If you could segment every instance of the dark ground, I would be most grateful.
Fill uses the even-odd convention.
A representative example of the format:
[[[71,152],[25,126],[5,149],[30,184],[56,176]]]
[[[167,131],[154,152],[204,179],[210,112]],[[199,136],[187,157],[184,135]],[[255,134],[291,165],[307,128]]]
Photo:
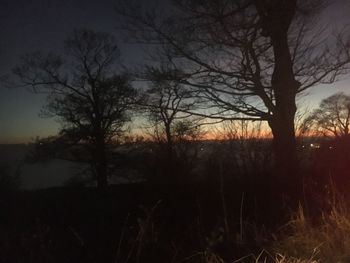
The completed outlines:
[[[218,178],[204,183],[170,184],[144,183],[111,186],[103,193],[98,192],[95,188],[71,186],[32,191],[13,190],[6,192],[0,192],[0,262],[9,263],[38,263],[63,262],[67,263],[114,262],[126,263],[141,262],[204,262],[203,256],[213,252],[229,262],[251,253],[258,253],[264,248],[269,248],[270,242],[278,236],[278,231],[290,218],[291,211],[295,210],[284,195],[284,187],[277,182],[276,178],[263,173],[235,177],[227,176],[224,182],[217,180],[229,170],[232,176],[235,171],[224,166],[224,174],[218,174],[218,169],[213,166],[211,178]],[[323,211],[332,194],[326,186],[331,178],[338,190],[346,194],[350,180],[348,167],[350,162],[349,145],[342,142],[338,144],[326,145],[307,154],[303,152],[304,174],[304,192],[300,200],[309,216]]]
[[[283,212],[277,210],[279,199],[274,198],[272,191],[256,191],[263,188],[262,184],[246,186],[227,183],[222,196],[219,184],[183,185],[158,185],[136,184],[115,186],[111,187],[103,194],[99,193],[93,188],[57,188],[27,192],[20,192],[4,197],[1,203],[1,228],[0,261],[5,263],[20,262],[135,262],[177,262],[197,252],[208,251],[216,252],[229,258],[237,258],[254,250],[254,241],[251,246],[239,245],[235,241],[240,234],[240,220],[242,215],[243,224],[254,223],[258,227],[264,226],[271,230],[281,219]],[[232,237],[226,236],[224,218],[227,218]],[[199,262],[199,256],[194,256],[189,262]],[[248,231],[244,235],[245,243],[250,237]],[[230,243],[236,243],[236,247],[225,247]]]

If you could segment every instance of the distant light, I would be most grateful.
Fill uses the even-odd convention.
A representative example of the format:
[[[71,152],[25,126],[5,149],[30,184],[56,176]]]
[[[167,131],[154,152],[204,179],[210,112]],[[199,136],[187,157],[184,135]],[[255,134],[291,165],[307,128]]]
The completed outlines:
[[[319,149],[320,148],[320,144],[317,143],[313,144],[315,143],[311,143],[310,145],[310,149],[311,148]]]

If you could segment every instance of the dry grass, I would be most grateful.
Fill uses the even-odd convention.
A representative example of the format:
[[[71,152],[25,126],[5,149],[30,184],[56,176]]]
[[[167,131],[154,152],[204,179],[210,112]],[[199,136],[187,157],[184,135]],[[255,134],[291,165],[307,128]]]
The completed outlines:
[[[289,222],[281,228],[280,233],[274,235],[274,240],[268,250],[263,249],[258,255],[251,254],[234,261],[226,262],[220,255],[213,253],[211,249],[206,250],[202,252],[197,252],[186,258],[179,261],[175,254],[172,262],[183,262],[190,261],[196,258],[201,262],[206,263],[345,263],[350,262],[350,213],[342,199],[333,197],[330,203],[330,208],[327,212],[323,212],[318,220],[311,221],[305,214],[303,207],[300,205],[298,209],[293,213]],[[154,223],[153,218],[154,212],[159,203],[157,203],[153,208],[145,211],[145,218],[138,221],[138,232],[126,260],[116,260],[116,262],[129,262],[133,256],[136,262],[142,262],[141,253],[147,243],[150,242],[156,243],[156,234],[154,234]],[[248,225],[242,224],[243,220],[241,218],[241,234],[248,231],[243,231]],[[223,234],[226,229],[222,229]],[[238,240],[242,241],[242,237]]]
[[[312,258],[308,259],[299,259],[283,255],[278,253],[273,255],[274,254],[272,254],[266,250],[262,250],[260,254],[256,255],[249,255],[235,261],[232,263],[319,263]],[[212,262],[215,263],[217,262]]]
[[[323,212],[320,217],[312,222],[305,214],[303,207],[300,205],[298,209],[293,213],[290,221],[282,228],[280,233],[275,235],[275,239],[268,250],[262,250],[260,254],[256,255],[248,255],[232,262],[235,263],[346,263],[350,262],[350,212],[342,199],[334,196],[330,200],[330,208],[327,212]],[[204,261],[206,263],[225,263],[219,256],[208,255]]]
[[[298,210],[295,214],[292,219],[287,225],[287,230],[282,236],[282,238],[273,245],[273,250],[277,253],[286,255],[286,258],[292,258],[300,260],[298,261],[276,261],[279,262],[312,262],[325,263],[334,262],[341,263],[350,262],[350,214],[342,200],[333,201],[331,209],[329,212],[323,214],[317,223],[312,224],[305,216],[303,208],[300,206]]]

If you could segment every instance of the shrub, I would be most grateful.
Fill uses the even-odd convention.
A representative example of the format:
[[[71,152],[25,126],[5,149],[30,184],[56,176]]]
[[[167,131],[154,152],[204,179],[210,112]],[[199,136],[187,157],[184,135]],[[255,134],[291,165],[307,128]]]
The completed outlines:
[[[0,193],[5,193],[13,191],[18,189],[20,185],[20,175],[21,171],[19,166],[17,169],[13,170],[9,164],[0,163]]]

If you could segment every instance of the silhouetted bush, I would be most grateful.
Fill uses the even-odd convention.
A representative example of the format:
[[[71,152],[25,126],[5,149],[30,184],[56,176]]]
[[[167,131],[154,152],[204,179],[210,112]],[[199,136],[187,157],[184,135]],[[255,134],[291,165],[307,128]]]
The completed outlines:
[[[0,194],[1,194],[13,191],[18,189],[20,185],[20,167],[18,167],[14,170],[9,164],[0,164]]]

